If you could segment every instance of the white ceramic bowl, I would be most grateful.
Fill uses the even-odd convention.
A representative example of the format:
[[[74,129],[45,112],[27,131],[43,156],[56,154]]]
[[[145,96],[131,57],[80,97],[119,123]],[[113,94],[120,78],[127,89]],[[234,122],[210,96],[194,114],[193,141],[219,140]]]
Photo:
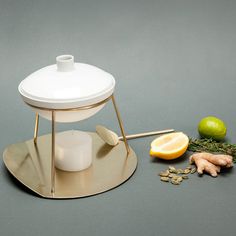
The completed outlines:
[[[104,103],[103,105],[99,105],[98,107],[87,110],[69,111],[56,111],[55,114],[55,120],[56,122],[65,123],[78,122],[78,121],[86,119],[92,116],[102,109],[105,105]],[[42,117],[48,120],[51,120],[51,116],[52,116],[51,112],[34,108],[31,108],[36,112]]]
[[[56,58],[57,64],[51,65],[43,68],[33,73],[21,82],[18,89],[24,101],[33,108],[33,110],[46,119],[51,120],[51,112],[50,110],[75,108],[79,108],[92,105],[100,102],[112,95],[115,87],[115,80],[112,75],[94,66],[82,63],[74,63],[74,57],[70,55],[63,55]],[[55,118],[56,122],[73,122],[89,118],[103,108],[105,104],[98,105],[99,106],[85,110],[61,111],[55,111]]]

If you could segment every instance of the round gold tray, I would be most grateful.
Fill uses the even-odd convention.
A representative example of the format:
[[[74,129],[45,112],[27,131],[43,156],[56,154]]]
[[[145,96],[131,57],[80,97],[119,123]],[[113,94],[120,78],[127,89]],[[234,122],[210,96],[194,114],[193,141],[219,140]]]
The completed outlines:
[[[107,191],[116,187],[123,183],[130,178],[136,169],[137,165],[137,158],[135,153],[130,147],[130,152],[128,156],[124,142],[121,141],[117,146],[111,147],[104,143],[100,137],[95,133],[89,132],[93,140],[93,161],[91,166],[87,169],[77,172],[67,172],[56,169],[55,174],[55,190],[52,194],[51,189],[51,134],[38,137],[36,145],[33,139],[20,143],[10,145],[5,150],[3,156],[4,163],[11,174],[23,184],[34,192],[43,197],[48,198],[77,198],[89,196],[101,193]]]

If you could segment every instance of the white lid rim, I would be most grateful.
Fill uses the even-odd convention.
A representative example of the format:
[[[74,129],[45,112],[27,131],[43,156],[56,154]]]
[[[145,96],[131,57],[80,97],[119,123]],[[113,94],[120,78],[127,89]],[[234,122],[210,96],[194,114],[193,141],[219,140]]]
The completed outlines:
[[[108,88],[98,92],[98,93],[88,96],[80,97],[76,98],[76,97],[68,99],[56,99],[50,98],[52,99],[40,97],[36,96],[34,96],[28,93],[22,89],[22,85],[21,87],[23,81],[19,84],[18,89],[19,93],[24,97],[29,98],[27,99],[34,100],[40,102],[57,103],[64,103],[77,101],[86,101],[103,95],[104,94],[108,93],[110,90],[114,90],[115,86],[115,81],[113,77],[113,82],[112,86]]]
[[[80,107],[84,106],[88,106],[94,104],[95,104],[104,100],[113,94],[114,90],[114,87],[113,89],[106,93],[98,97],[92,98],[88,100],[79,101],[79,100],[70,101],[58,102],[51,102],[43,101],[32,99],[28,97],[21,94],[23,101],[29,104],[30,105],[43,108],[54,109],[64,109]]]

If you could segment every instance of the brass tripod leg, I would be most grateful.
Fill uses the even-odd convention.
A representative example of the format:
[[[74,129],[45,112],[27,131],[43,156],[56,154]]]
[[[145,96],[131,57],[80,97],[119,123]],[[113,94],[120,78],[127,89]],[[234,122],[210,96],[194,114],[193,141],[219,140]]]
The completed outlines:
[[[38,133],[39,119],[39,115],[40,114],[36,113],[35,123],[34,136],[34,144],[38,143],[37,142]]]
[[[126,138],[126,137],[123,125],[120,114],[117,107],[115,100],[114,95],[112,95],[112,100],[113,104],[116,114],[119,124],[120,128],[123,138],[127,152],[127,156],[128,154],[129,156],[130,150],[127,139]]]
[[[52,115],[51,119],[52,124],[51,137],[51,193],[54,194],[55,190],[55,112],[56,111],[52,110],[52,114],[50,115]]]

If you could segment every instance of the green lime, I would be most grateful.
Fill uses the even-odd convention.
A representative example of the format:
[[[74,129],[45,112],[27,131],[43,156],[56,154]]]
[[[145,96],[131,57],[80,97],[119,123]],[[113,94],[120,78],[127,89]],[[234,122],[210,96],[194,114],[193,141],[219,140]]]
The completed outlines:
[[[203,118],[198,125],[198,131],[201,137],[207,138],[211,138],[215,140],[219,141],[225,138],[227,130],[227,128],[224,122],[216,117],[210,116]]]

